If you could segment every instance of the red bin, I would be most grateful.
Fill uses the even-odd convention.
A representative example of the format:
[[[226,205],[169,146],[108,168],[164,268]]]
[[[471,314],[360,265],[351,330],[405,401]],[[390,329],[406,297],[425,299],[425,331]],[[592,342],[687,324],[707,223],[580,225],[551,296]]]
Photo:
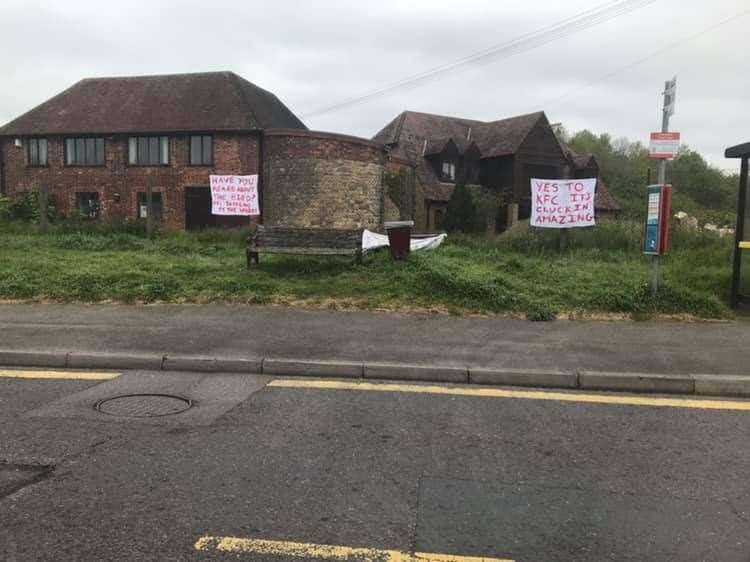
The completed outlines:
[[[392,222],[385,222],[384,224],[389,240],[389,244],[391,255],[394,260],[403,260],[407,258],[410,252],[410,246],[412,229],[414,225],[414,221],[396,221]]]

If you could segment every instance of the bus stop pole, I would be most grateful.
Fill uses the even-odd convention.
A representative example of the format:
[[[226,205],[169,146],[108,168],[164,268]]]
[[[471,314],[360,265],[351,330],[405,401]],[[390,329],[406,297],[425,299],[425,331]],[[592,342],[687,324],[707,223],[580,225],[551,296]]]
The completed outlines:
[[[652,263],[651,280],[650,288],[652,296],[657,296],[660,274],[660,255],[653,255]],[[662,186],[666,184],[666,159],[660,159],[658,166],[658,183]],[[667,100],[665,95],[662,119],[662,132],[665,133],[669,131],[669,121],[670,115],[667,106]],[[671,217],[664,217],[665,220],[669,220]]]
[[[732,308],[736,308],[740,302],[741,268],[742,251],[740,244],[744,238],[745,220],[747,211],[748,181],[748,156],[743,156],[741,161],[740,180],[738,199],[738,213],[735,232],[735,240],[732,285],[730,304]]]

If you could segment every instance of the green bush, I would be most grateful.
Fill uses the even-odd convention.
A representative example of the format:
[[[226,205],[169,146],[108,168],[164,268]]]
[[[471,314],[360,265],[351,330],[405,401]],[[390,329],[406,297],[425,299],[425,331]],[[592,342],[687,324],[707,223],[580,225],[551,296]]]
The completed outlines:
[[[475,231],[477,218],[477,210],[470,192],[463,183],[459,183],[455,187],[447,206],[446,215],[444,221],[444,227],[449,232],[457,232],[470,233]]]
[[[13,218],[11,210],[11,202],[10,198],[0,195],[0,222],[4,222],[9,221]]]
[[[18,194],[9,200],[11,202],[3,204],[6,208],[5,212],[9,215],[9,220],[15,220],[38,223],[40,216],[40,212],[39,191],[26,191]],[[56,207],[54,197],[50,195],[47,202],[47,217],[49,221],[54,220],[56,213]]]
[[[550,321],[556,319],[556,313],[548,303],[539,303],[535,302],[529,304],[526,308],[526,319],[532,321]]]

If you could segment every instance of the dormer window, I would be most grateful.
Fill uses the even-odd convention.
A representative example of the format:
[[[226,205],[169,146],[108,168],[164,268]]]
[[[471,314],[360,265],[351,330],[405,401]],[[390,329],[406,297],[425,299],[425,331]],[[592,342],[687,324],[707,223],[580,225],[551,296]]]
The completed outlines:
[[[443,161],[442,166],[442,179],[449,181],[455,181],[455,162]]]

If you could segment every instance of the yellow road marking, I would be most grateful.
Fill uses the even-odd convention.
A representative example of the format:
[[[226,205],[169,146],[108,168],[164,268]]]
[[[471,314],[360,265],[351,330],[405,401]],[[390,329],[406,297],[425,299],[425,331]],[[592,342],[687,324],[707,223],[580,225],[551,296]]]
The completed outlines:
[[[73,371],[54,371],[32,370],[0,370],[0,378],[29,379],[54,380],[109,380],[118,377],[120,373],[93,372]]]
[[[603,404],[717,410],[750,411],[750,401],[733,401],[635,396],[629,395],[613,395],[536,391],[512,390],[489,388],[446,387],[431,385],[419,385],[313,380],[278,379],[268,383],[269,387],[284,388],[328,390],[343,390],[410,393],[495,398],[538,400]]]
[[[355,559],[360,562],[514,562],[513,560],[481,557],[473,557],[443,554],[423,553],[419,552],[412,554],[399,551],[316,544],[231,537],[223,537],[203,536],[195,543],[194,548],[199,551],[206,552],[221,552],[273,556],[284,556],[298,558],[315,558],[323,560],[344,561]]]

